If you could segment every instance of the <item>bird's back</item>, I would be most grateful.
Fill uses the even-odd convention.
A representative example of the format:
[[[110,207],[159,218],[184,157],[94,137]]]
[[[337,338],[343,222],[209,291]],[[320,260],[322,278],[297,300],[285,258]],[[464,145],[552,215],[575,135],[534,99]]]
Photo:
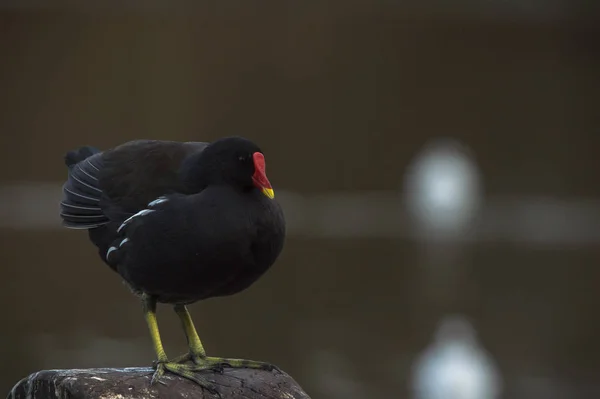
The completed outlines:
[[[88,229],[91,241],[98,247],[101,258],[105,261],[105,253],[117,235],[116,230],[125,219],[141,210],[146,208],[147,204],[163,194],[180,192],[187,194],[185,186],[178,177],[178,170],[184,159],[190,155],[201,152],[208,144],[203,142],[185,142],[150,140],[134,140],[103,152],[91,147],[85,146],[69,152],[65,155],[65,162],[69,169],[68,178],[63,187],[63,199],[61,203],[61,216],[64,226],[73,229]]]
[[[99,184],[102,190],[104,199],[103,206],[104,211],[110,214],[111,219],[118,220],[146,208],[147,204],[163,194],[176,192],[190,194],[183,183],[179,178],[178,171],[183,160],[193,153],[199,153],[206,147],[207,143],[195,142],[184,143],[172,141],[144,140],[137,140],[126,143],[104,153],[102,158],[104,167],[99,171]]]

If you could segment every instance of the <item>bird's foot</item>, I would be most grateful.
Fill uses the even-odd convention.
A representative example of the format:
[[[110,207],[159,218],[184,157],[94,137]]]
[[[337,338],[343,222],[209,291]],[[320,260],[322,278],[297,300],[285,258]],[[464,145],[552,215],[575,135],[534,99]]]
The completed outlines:
[[[206,367],[211,370],[217,371],[221,371],[225,368],[240,368],[259,369],[261,370],[283,372],[276,366],[269,363],[251,360],[230,358],[210,357],[198,357],[191,355],[191,360],[197,365],[201,367]]]
[[[186,364],[176,363],[172,361],[168,361],[166,362],[155,362],[154,366],[155,370],[151,381],[151,385],[158,383],[164,384],[162,378],[167,371],[171,373],[190,380],[196,383],[213,394],[220,396],[216,385],[212,383],[204,376],[195,373],[202,371],[213,370],[213,367],[209,366],[210,365]],[[215,364],[214,368],[218,372],[219,367]]]
[[[208,381],[207,378],[196,374],[197,372],[208,371],[215,373],[223,373],[225,368],[243,368],[282,372],[277,366],[269,363],[251,360],[215,357],[208,357],[204,355],[197,355],[189,352],[165,362],[154,361],[153,366],[156,370],[152,379],[152,384],[158,383],[162,383],[161,378],[164,374],[167,371],[193,381],[214,394],[219,394],[216,390],[216,386]]]
[[[204,355],[196,355],[190,352],[189,352],[172,359],[167,363],[187,364],[185,363],[192,362],[197,366],[203,367],[203,370],[209,370],[217,372],[222,372],[223,368],[239,368],[262,369],[260,370],[283,372],[276,366],[269,363],[251,360],[214,357],[208,357]],[[157,363],[155,360],[155,366]]]

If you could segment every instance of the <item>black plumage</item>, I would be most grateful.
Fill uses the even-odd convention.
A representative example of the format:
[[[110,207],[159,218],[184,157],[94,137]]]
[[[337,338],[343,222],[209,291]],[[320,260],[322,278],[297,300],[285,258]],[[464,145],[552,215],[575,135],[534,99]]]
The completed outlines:
[[[101,258],[129,284],[133,291],[144,298],[146,309],[152,318],[156,302],[174,304],[181,315],[185,305],[207,298],[234,294],[247,288],[269,269],[282,251],[285,237],[285,223],[281,206],[273,199],[273,192],[264,170],[264,155],[255,143],[241,137],[229,137],[211,143],[146,140],[132,141],[103,152],[88,146],[67,153],[65,161],[69,169],[68,179],[64,185],[60,213],[64,226],[75,229],[88,229],[90,240],[97,246]],[[198,365],[203,355],[190,346],[191,357]],[[159,362],[172,364],[162,357],[155,341]]]

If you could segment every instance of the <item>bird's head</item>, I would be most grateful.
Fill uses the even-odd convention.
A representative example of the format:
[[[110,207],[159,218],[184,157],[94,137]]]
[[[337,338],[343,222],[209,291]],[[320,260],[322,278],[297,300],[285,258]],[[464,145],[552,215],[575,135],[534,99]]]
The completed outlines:
[[[201,176],[197,176],[205,185],[218,184],[228,184],[246,190],[258,189],[270,199],[274,199],[274,191],[266,175],[265,157],[262,151],[253,141],[240,137],[227,137],[215,141],[208,145],[198,156],[195,170]]]

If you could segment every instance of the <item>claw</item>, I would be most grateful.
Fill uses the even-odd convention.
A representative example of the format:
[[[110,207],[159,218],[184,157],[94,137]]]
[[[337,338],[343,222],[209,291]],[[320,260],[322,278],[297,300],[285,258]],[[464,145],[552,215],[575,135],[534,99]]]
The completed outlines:
[[[155,360],[156,365],[154,365],[155,371],[153,374],[151,381],[151,386],[153,386],[157,383],[161,383],[161,384],[166,386],[166,383],[163,381],[161,379],[164,374],[165,370],[164,363],[156,361]]]
[[[226,367],[230,367],[230,365],[222,363],[218,364],[216,364],[210,367],[210,370],[216,373],[223,374],[224,372],[224,368]]]
[[[280,374],[283,374],[283,371],[278,367],[276,365],[270,364],[270,369],[266,370],[269,371],[274,371]]]

